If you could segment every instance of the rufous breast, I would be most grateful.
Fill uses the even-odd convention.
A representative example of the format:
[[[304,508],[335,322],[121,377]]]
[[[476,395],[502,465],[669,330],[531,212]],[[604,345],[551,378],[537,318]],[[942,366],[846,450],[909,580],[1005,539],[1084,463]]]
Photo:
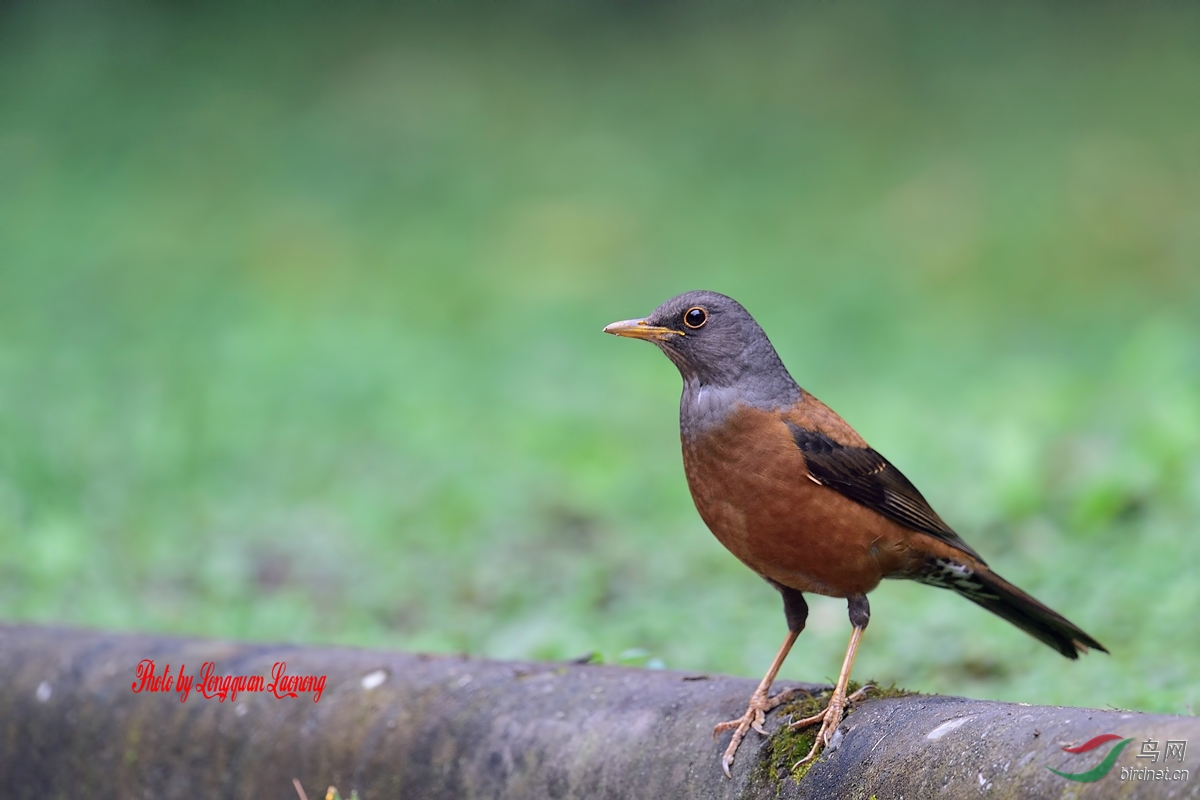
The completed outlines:
[[[908,541],[912,532],[809,478],[804,458],[780,412],[738,405],[720,423],[683,435],[683,461],[689,487],[698,512],[718,540],[740,560],[763,577],[800,591],[839,597],[867,593],[886,575],[897,572],[908,559]]]

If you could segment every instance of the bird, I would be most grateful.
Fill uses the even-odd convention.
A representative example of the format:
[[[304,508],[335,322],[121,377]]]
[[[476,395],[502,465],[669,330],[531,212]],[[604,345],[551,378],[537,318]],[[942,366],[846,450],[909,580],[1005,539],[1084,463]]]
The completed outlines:
[[[715,726],[713,736],[733,730],[720,764],[727,778],[740,743],[751,729],[766,736],[765,715],[793,695],[786,691],[771,697],[770,688],[809,616],[805,593],[845,599],[852,631],[838,679],[822,712],[790,724],[795,729],[822,723],[809,754],[795,766],[812,761],[831,740],[847,709],[865,690],[847,696],[851,667],[871,614],[867,596],[884,579],[905,579],[952,591],[1004,619],[1071,660],[1090,649],[1108,652],[1094,637],[1003,578],[937,514],[915,486],[836,413],[795,382],[760,325],[743,306],[730,297],[711,291],[692,291],[670,298],[645,318],[616,321],[603,328],[604,333],[652,342],[676,365],[684,381],[679,410],[682,457],[687,484],[699,515],[722,545],[781,594],[788,632],[742,716]]]

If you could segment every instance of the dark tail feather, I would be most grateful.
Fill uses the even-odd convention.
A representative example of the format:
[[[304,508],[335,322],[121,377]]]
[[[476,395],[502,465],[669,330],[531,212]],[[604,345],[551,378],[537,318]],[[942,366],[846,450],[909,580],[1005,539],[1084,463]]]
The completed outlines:
[[[1068,620],[1023,591],[984,567],[975,571],[969,580],[950,586],[961,595],[1008,621],[1059,652],[1067,658],[1077,659],[1079,654],[1091,648],[1108,653],[1107,649],[1097,641]]]

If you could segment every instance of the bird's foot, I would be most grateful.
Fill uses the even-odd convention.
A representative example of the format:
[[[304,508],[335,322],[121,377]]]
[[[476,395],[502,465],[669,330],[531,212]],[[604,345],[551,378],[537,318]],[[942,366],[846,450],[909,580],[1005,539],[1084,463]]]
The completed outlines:
[[[765,689],[752,694],[746,712],[739,718],[717,724],[712,731],[714,739],[722,732],[733,729],[731,740],[721,759],[721,765],[726,777],[731,777],[730,767],[741,742],[751,728],[764,736],[768,734],[763,726],[766,713],[805,690],[799,689],[786,690],[770,698]]]
[[[809,754],[792,766],[793,770],[814,760],[822,748],[829,744],[843,717],[845,708],[864,697],[867,691],[874,687],[866,685],[846,697],[844,689],[840,692],[835,690],[824,710],[810,717],[789,724],[789,729],[804,728],[822,722],[821,727],[817,734]]]

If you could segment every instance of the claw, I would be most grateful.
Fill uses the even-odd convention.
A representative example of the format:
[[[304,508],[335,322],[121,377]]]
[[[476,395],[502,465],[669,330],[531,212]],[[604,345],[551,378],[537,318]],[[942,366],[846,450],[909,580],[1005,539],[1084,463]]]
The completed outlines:
[[[714,740],[722,732],[733,729],[731,740],[721,759],[722,770],[727,777],[731,777],[730,769],[737,751],[746,734],[752,729],[764,736],[769,735],[763,726],[766,720],[766,713],[795,696],[799,689],[790,689],[768,698],[765,692],[756,692],[752,695],[746,712],[739,718],[717,724],[713,730]]]
[[[831,697],[829,705],[820,713],[790,724],[789,729],[806,727],[819,721],[823,724],[816,736],[812,747],[807,755],[792,766],[793,770],[814,760],[822,748],[828,744],[842,719],[844,706],[840,703],[833,702],[839,698]]]
[[[835,704],[836,696],[832,697],[826,708],[817,714],[789,724],[789,729],[803,728],[822,721],[822,726],[817,735],[810,752],[802,759],[792,766],[793,770],[814,760],[821,749],[830,743],[844,716],[844,712],[847,707],[862,699],[874,685],[867,684]]]
[[[846,699],[847,704],[851,704],[863,699],[868,691],[877,688],[872,684],[866,684],[848,696]]]

